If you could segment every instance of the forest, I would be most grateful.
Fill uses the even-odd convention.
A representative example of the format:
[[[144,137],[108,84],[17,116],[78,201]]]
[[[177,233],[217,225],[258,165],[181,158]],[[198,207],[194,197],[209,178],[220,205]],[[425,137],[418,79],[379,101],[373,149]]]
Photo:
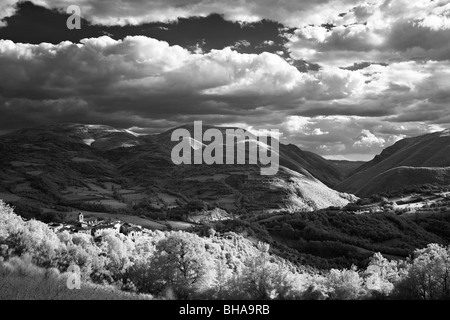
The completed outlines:
[[[183,299],[311,299],[319,300],[374,299],[450,299],[450,248],[439,244],[429,244],[421,249],[416,249],[411,257],[404,260],[388,260],[381,253],[376,253],[370,258],[367,267],[334,268],[323,270],[294,263],[276,255],[269,244],[250,240],[239,234],[232,232],[221,233],[211,228],[206,236],[201,237],[195,234],[181,231],[149,231],[134,240],[124,235],[105,231],[101,242],[95,242],[90,235],[63,232],[55,233],[45,223],[35,220],[24,221],[8,204],[0,202],[0,287],[15,290],[2,290],[3,299],[19,298],[21,290],[31,290],[22,277],[43,278],[44,284],[56,277],[70,277],[74,265],[78,268],[83,290],[95,286],[115,289],[117,299],[124,293],[136,298]],[[52,298],[63,299],[68,296],[68,289],[60,288]],[[36,286],[37,291],[43,286]]]

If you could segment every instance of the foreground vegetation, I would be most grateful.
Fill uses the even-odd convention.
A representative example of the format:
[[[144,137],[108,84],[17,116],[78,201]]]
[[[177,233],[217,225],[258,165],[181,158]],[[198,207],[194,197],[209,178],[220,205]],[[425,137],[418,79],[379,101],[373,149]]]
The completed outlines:
[[[12,257],[6,262],[1,259],[0,264],[0,300],[28,300],[32,299],[45,300],[120,300],[143,299],[152,299],[152,296],[148,295],[130,293],[119,290],[113,286],[98,285],[90,282],[83,282],[80,286],[80,290],[69,290],[67,284],[70,279],[71,273],[61,273],[58,269],[54,268],[44,269],[33,264],[31,256],[27,254],[21,257]]]
[[[179,231],[175,232],[150,231],[134,240],[123,235],[105,231],[102,242],[97,243],[88,235],[63,232],[56,234],[45,224],[36,220],[24,221],[14,213],[12,208],[0,201],[0,288],[4,299],[17,298],[37,298],[46,299],[61,298],[76,299],[93,295],[101,289],[105,299],[114,296],[119,299],[145,297],[140,294],[149,294],[157,298],[194,299],[445,299],[450,298],[450,249],[437,244],[430,244],[425,249],[416,250],[413,257],[404,261],[389,261],[380,254],[373,255],[367,268],[332,269],[326,272],[294,264],[273,254],[268,244],[253,242],[233,232],[219,234],[211,229],[207,237]],[[82,282],[80,291],[70,291],[65,289],[68,268],[77,264]]]

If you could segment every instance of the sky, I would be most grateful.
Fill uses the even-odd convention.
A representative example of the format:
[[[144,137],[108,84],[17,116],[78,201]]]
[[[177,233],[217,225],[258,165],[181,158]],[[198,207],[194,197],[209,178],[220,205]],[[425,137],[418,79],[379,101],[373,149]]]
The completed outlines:
[[[281,143],[289,143],[331,159],[368,160],[398,140],[450,128],[450,1],[428,0],[278,0],[35,0],[28,2],[13,0],[0,0],[0,133],[41,124],[73,122],[91,124],[102,124],[131,129],[139,133],[155,133],[198,120],[210,125],[232,125],[263,133],[271,129],[281,130]],[[69,30],[66,25],[68,5],[79,5],[81,12],[81,29]]]

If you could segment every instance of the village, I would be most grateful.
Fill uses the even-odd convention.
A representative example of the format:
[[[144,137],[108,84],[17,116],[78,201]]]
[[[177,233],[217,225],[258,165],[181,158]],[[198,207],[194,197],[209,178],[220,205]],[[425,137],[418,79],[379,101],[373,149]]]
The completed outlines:
[[[104,231],[110,230],[117,234],[121,233],[128,236],[133,240],[137,237],[145,233],[145,229],[138,225],[127,223],[117,219],[113,221],[99,220],[94,218],[86,220],[82,212],[79,212],[77,221],[73,223],[51,223],[47,225],[54,231],[59,232],[67,231],[70,233],[79,233],[86,234],[92,236],[96,240],[100,240]]]

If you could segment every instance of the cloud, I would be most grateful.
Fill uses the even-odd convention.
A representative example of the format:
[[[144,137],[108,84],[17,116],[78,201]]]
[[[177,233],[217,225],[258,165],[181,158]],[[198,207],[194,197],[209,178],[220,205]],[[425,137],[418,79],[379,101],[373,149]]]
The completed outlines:
[[[391,145],[407,137],[407,136],[403,134],[398,134],[400,135],[393,135],[389,136],[387,143],[390,145]]]
[[[236,42],[232,48],[234,49],[238,49],[242,47],[247,47],[251,46],[251,43],[249,41],[245,40],[240,40]]]
[[[267,19],[280,22],[292,26],[297,26],[305,24],[318,23],[324,19],[331,18],[344,10],[348,10],[354,5],[352,0],[305,0],[301,1],[295,0],[285,0],[281,2],[274,2],[270,0],[163,0],[112,0],[108,1],[86,0],[32,0],[32,2],[46,7],[64,10],[70,5],[78,5],[84,18],[96,24],[109,25],[137,25],[145,22],[160,21],[176,21],[179,17],[206,16],[212,13],[224,14],[227,20],[251,22]],[[19,1],[10,0],[2,7],[8,11],[13,10],[13,4]],[[3,17],[10,13],[3,13]]]
[[[311,133],[311,135],[317,135],[315,136],[322,135],[326,135],[330,133],[328,132],[324,132],[320,129],[322,128],[315,128]]]
[[[287,46],[294,57],[306,59],[316,63],[343,67],[355,62],[359,63],[367,61],[390,62],[396,62],[408,60],[448,60],[450,53],[450,7],[448,1],[398,0],[382,0],[371,2],[361,1],[351,10],[333,18],[329,22],[332,27],[323,25],[301,26],[291,37]]]
[[[310,123],[310,118],[298,116],[289,116],[287,120],[285,121],[284,126],[286,131],[293,133],[297,133],[305,129]]]
[[[229,48],[203,53],[193,53],[179,46],[171,46],[165,42],[142,36],[127,37],[122,40],[114,40],[107,36],[97,38],[84,39],[79,43],[63,42],[56,45],[45,43],[37,45],[15,43],[9,40],[0,40],[0,67],[3,76],[9,80],[0,83],[0,94],[8,103],[14,103],[16,107],[22,103],[22,108],[30,108],[30,101],[53,101],[64,110],[81,107],[73,101],[82,101],[90,107],[88,113],[122,116],[126,114],[135,116],[127,118],[140,122],[128,124],[142,126],[142,119],[176,119],[181,122],[191,117],[204,117],[211,114],[233,118],[255,115],[267,116],[275,110],[284,113],[298,109],[308,98],[323,101],[345,97],[354,92],[355,80],[348,70],[326,69],[314,74],[302,73],[277,55],[265,52],[258,54],[241,54]],[[64,117],[64,111],[56,114]]]
[[[3,22],[4,18],[9,17],[15,14],[16,10],[15,5],[17,2],[17,0],[2,0],[2,1],[0,4],[0,27],[2,27],[6,25],[4,21]]]
[[[355,143],[352,145],[357,148],[370,148],[374,146],[384,147],[385,143],[386,143],[385,139],[376,136],[368,130],[364,129],[365,130],[362,130],[360,135],[357,137]]]
[[[8,40],[0,40],[0,69],[7,80],[0,83],[0,125],[6,130],[41,123],[64,122],[103,123],[126,128],[137,126],[155,132],[196,120],[202,120],[210,124],[239,123],[242,127],[260,130],[279,129],[283,134],[281,138],[284,142],[294,143],[323,155],[377,153],[401,137],[423,134],[439,127],[446,128],[450,122],[448,111],[450,79],[448,62],[442,61],[392,63],[388,65],[370,64],[352,71],[326,66],[315,72],[302,73],[278,55],[265,52],[260,54],[243,54],[227,48],[206,53],[194,53],[184,48],[143,36],[135,36],[117,40],[104,36],[83,40],[79,43],[63,42],[56,45],[42,43],[38,45],[14,43]]]
[[[272,46],[276,43],[272,40],[266,40],[261,43],[265,46]]]

